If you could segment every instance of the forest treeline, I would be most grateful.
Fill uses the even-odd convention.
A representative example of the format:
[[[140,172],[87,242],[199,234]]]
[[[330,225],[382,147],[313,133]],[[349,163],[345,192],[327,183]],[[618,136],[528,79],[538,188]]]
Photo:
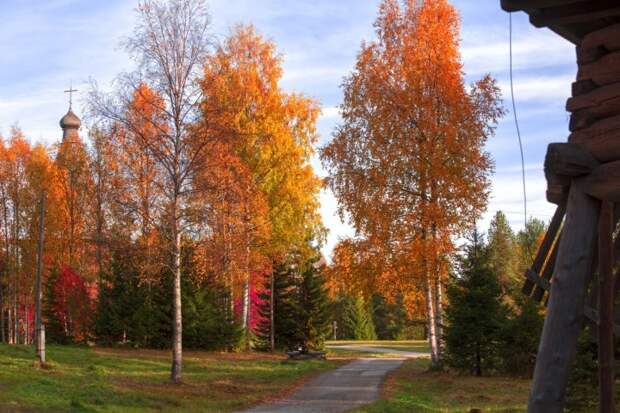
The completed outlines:
[[[113,95],[92,91],[86,136],[78,136],[79,119],[71,112],[61,121],[66,136],[54,146],[32,145],[18,127],[0,141],[0,329],[3,342],[30,343],[33,338],[34,281],[40,198],[45,192],[44,309],[49,338],[60,342],[82,342],[88,340],[126,341],[148,346],[169,347],[178,301],[183,309],[187,346],[214,347],[208,343],[222,342],[231,347],[240,334],[250,340],[256,326],[261,322],[259,297],[277,267],[289,262],[300,279],[314,276],[324,229],[320,221],[318,195],[322,184],[309,163],[317,140],[316,123],[320,110],[318,103],[304,95],[284,93],[280,88],[281,58],[272,42],[261,37],[252,26],[236,26],[222,44],[195,56],[191,69],[199,74],[193,87],[178,93],[188,106],[173,101],[155,75],[122,74],[119,78],[126,82]],[[141,10],[145,18],[169,14],[164,24],[173,25],[184,14],[175,6],[193,7],[196,28],[203,22],[201,2],[146,3]],[[175,103],[185,125],[169,117]],[[183,297],[175,297],[175,284],[179,280]]]
[[[319,103],[306,95],[282,91],[282,58],[272,41],[261,36],[252,26],[237,25],[222,42],[214,41],[205,0],[143,0],[138,7],[134,33],[121,44],[136,64],[135,71],[117,75],[112,91],[102,91],[94,81],[87,99],[84,135],[79,135],[80,120],[71,110],[62,120],[63,138],[56,146],[32,145],[16,127],[0,143],[0,338],[10,343],[31,343],[40,199],[44,199],[44,313],[49,338],[61,342],[96,342],[172,348],[171,380],[182,380],[182,346],[207,349],[320,347],[327,337],[366,339],[428,337],[433,367],[442,366],[450,314],[446,290],[458,273],[459,240],[470,232],[487,208],[494,162],[484,148],[504,113],[499,87],[489,74],[468,85],[465,81],[459,50],[459,13],[446,1],[382,0],[375,24],[375,40],[362,43],[353,71],[344,78],[340,121],[330,141],[317,152],[328,175],[320,180],[310,165],[318,139],[316,124],[321,111]],[[508,247],[490,254],[502,283],[501,298],[519,314],[511,283],[533,255],[540,222],[532,221],[525,231],[505,242]],[[356,238],[342,240],[334,251],[333,264],[327,265],[318,252],[326,234],[319,215],[319,192],[327,185],[337,197],[340,216],[355,228]],[[504,219],[501,231],[510,231]]]

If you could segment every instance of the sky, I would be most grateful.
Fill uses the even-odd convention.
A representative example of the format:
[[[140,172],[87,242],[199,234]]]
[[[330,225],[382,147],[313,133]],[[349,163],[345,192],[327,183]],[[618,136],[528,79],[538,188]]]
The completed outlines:
[[[1,0],[0,7],[0,135],[7,136],[12,126],[19,126],[33,142],[54,143],[62,137],[58,122],[67,110],[69,97],[63,92],[71,83],[79,91],[74,98],[74,112],[81,114],[90,78],[102,88],[111,88],[117,73],[133,70],[134,64],[118,44],[130,34],[135,21],[137,0]],[[380,0],[211,0],[209,4],[214,40],[222,41],[236,23],[252,23],[260,33],[274,41],[283,57],[284,75],[280,86],[287,92],[303,93],[318,100],[323,108],[318,124],[321,145],[328,143],[339,120],[338,106],[342,99],[341,81],[352,70],[362,41],[374,39],[374,22]],[[568,115],[564,108],[576,70],[574,46],[548,30],[533,28],[524,13],[514,13],[513,19],[514,87],[517,113],[524,145],[528,216],[548,221],[555,207],[546,202],[543,162],[548,143],[565,141],[568,134]],[[461,52],[467,82],[472,82],[489,73],[498,80],[509,113],[499,124],[496,135],[489,140],[487,147],[495,162],[491,196],[487,211],[477,225],[485,231],[493,215],[500,209],[506,214],[513,229],[518,231],[524,225],[520,154],[510,98],[508,14],[502,11],[498,0],[452,0],[462,17]],[[337,201],[328,189],[321,192],[321,212],[329,234],[323,250],[328,257],[339,239],[354,235],[354,230],[336,214]],[[317,158],[311,162],[319,176],[326,175]]]

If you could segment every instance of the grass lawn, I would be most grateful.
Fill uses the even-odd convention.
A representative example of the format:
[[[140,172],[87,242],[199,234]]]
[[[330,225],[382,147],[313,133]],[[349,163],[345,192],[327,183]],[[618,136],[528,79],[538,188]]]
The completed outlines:
[[[355,410],[356,413],[427,413],[434,412],[467,413],[475,407],[485,413],[495,412],[508,413],[522,412],[526,410],[529,391],[529,380],[503,377],[484,377],[480,378],[428,371],[429,360],[407,360],[402,367],[387,378],[383,396],[385,400],[381,400],[371,405]]]
[[[256,353],[184,352],[184,384],[174,385],[169,382],[170,352],[147,350],[134,350],[64,346],[48,346],[47,357],[50,362],[48,368],[42,369],[34,362],[34,348],[27,346],[10,346],[0,344],[0,413],[59,412],[230,412],[285,393],[301,382],[324,370],[336,367],[345,361],[341,360],[287,362],[284,356]]]
[[[326,342],[327,345],[357,345],[371,347],[376,347],[392,349],[404,351],[425,352],[430,352],[430,349],[426,340],[406,340],[398,341],[382,340],[366,341],[344,340],[335,340]]]

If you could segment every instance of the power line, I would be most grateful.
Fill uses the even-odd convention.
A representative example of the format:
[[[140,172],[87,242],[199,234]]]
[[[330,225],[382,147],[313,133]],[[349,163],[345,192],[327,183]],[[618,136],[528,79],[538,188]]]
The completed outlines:
[[[520,152],[521,159],[522,173],[523,195],[524,219],[524,227],[527,223],[527,203],[526,186],[525,171],[524,154],[520,130],[516,108],[513,81],[513,61],[512,38],[512,13],[508,13],[509,15],[509,67],[511,98],[514,118],[517,134]]]

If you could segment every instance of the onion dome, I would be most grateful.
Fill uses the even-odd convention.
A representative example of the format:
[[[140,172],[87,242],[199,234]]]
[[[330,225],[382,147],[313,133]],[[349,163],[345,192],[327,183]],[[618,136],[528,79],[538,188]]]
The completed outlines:
[[[63,129],[79,129],[81,125],[81,122],[79,118],[73,113],[71,109],[70,108],[66,115],[61,118],[60,123],[60,127]]]

